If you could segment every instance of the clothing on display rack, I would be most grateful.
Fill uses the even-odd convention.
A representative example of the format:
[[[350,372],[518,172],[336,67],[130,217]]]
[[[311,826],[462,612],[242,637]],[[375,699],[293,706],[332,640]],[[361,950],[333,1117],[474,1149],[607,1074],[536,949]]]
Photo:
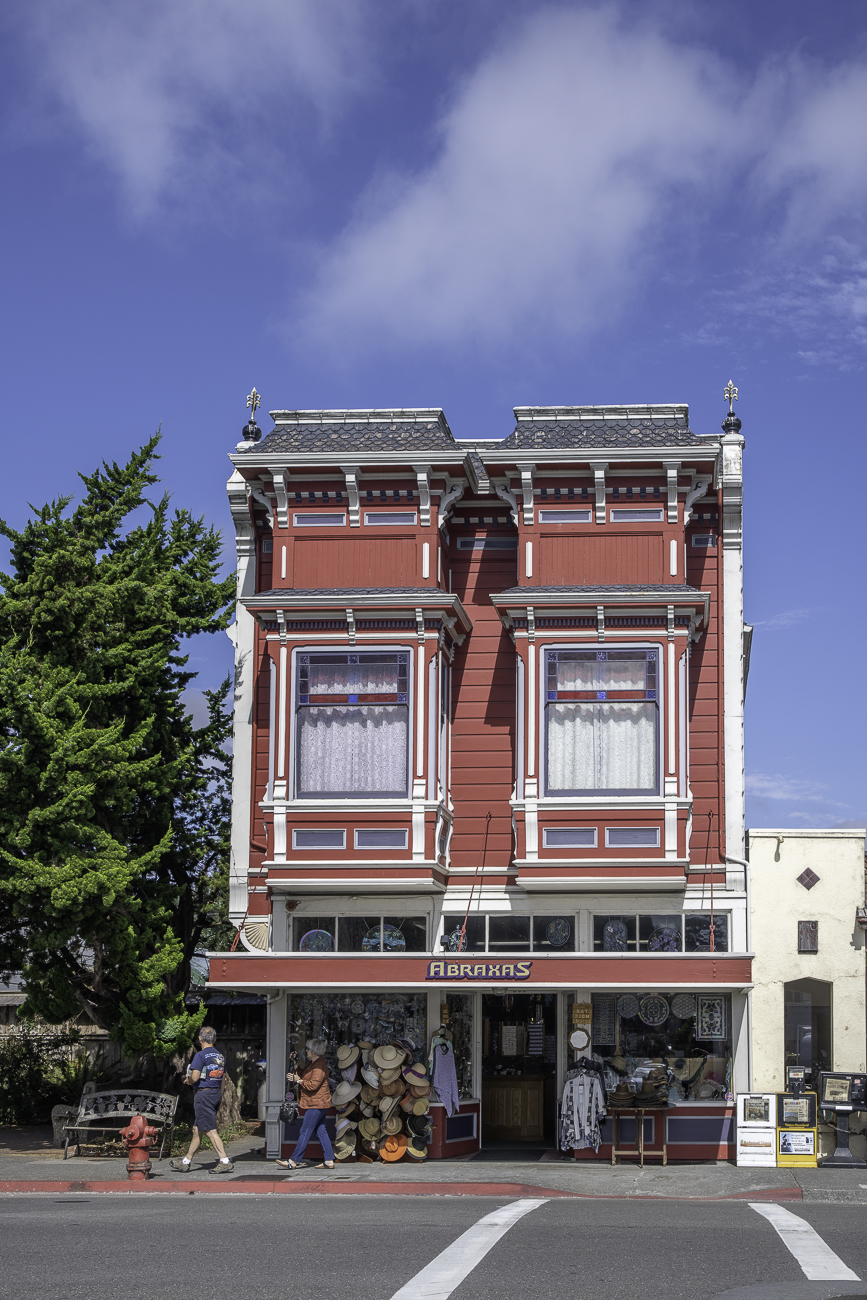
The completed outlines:
[[[439,1032],[432,1037],[429,1064],[429,1071],[433,1087],[444,1107],[447,1115],[451,1116],[459,1110],[459,1095],[454,1054],[452,1044],[444,1035]]]
[[[591,1148],[598,1152],[601,1141],[601,1124],[606,1115],[605,1092],[602,1080],[603,1068],[600,1063],[582,1057],[567,1073],[561,1105],[560,1150],[575,1150]]]

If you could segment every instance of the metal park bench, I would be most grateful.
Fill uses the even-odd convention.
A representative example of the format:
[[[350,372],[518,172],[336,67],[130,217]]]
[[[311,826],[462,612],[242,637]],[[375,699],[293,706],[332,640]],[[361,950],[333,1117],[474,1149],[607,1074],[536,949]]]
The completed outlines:
[[[87,1135],[110,1134],[117,1140],[120,1129],[126,1124],[106,1121],[125,1121],[137,1114],[143,1115],[149,1123],[161,1129],[158,1159],[162,1159],[167,1139],[170,1154],[179,1097],[154,1091],[137,1089],[117,1089],[108,1091],[86,1093],[81,1098],[76,1118],[62,1128],[65,1138],[63,1159],[67,1159],[70,1143],[75,1144],[77,1154],[79,1146],[87,1142]]]

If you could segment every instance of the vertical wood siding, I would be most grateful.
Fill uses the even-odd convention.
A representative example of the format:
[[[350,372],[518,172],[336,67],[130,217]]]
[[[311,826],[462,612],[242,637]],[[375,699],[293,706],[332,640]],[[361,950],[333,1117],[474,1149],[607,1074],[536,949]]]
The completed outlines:
[[[416,537],[367,537],[328,538],[295,537],[292,586],[302,589],[360,587],[417,586],[422,584]]]
[[[650,584],[666,582],[665,541],[661,533],[632,533],[620,535],[606,530],[602,536],[584,536],[564,533],[540,535],[538,573],[533,579],[542,585]]]

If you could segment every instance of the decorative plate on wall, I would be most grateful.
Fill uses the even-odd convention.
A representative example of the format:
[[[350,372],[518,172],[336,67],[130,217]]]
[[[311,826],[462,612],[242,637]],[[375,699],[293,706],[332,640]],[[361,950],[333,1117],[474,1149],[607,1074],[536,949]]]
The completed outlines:
[[[628,939],[628,933],[626,923],[621,920],[609,920],[604,924],[602,934],[602,943],[603,951],[614,951],[623,952],[627,951]]]
[[[334,951],[334,937],[326,930],[311,930],[302,937],[299,944],[299,950],[307,952],[321,952]]]
[[[664,1023],[668,1019],[670,1012],[669,1005],[664,997],[654,994],[642,997],[639,1004],[639,1016],[643,1023],[649,1026],[657,1026]]]
[[[590,1042],[590,1036],[586,1029],[578,1027],[570,1035],[570,1045],[577,1051],[582,1051],[586,1049]]]
[[[678,1018],[684,1020],[689,1018],[695,1015],[695,997],[692,995],[682,993],[675,996],[672,1001],[671,1006],[672,1013]]]
[[[637,997],[632,994],[628,994],[621,996],[618,1000],[617,1008],[620,1016],[627,1019],[635,1018],[639,1011],[639,1003]]]
[[[390,924],[384,924],[383,929],[383,946],[385,951],[390,952],[402,952],[406,950],[406,940],[404,935],[399,928]],[[402,1005],[403,999],[396,996],[394,1000],[397,1005]]]

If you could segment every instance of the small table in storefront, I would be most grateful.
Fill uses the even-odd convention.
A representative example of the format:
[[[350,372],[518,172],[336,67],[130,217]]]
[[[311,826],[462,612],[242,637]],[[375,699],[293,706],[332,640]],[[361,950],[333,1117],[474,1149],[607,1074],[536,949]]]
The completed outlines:
[[[663,1166],[667,1166],[667,1143],[665,1125],[665,1108],[658,1106],[652,1107],[612,1107],[610,1111],[612,1118],[612,1139],[611,1164],[616,1165],[620,1156],[638,1156],[640,1167],[644,1165],[645,1156],[661,1156]],[[653,1115],[659,1114],[662,1119],[662,1148],[645,1151],[644,1132],[644,1119],[648,1114]],[[621,1147],[620,1142],[620,1118],[624,1114],[634,1118],[636,1126],[635,1143],[630,1147]]]

